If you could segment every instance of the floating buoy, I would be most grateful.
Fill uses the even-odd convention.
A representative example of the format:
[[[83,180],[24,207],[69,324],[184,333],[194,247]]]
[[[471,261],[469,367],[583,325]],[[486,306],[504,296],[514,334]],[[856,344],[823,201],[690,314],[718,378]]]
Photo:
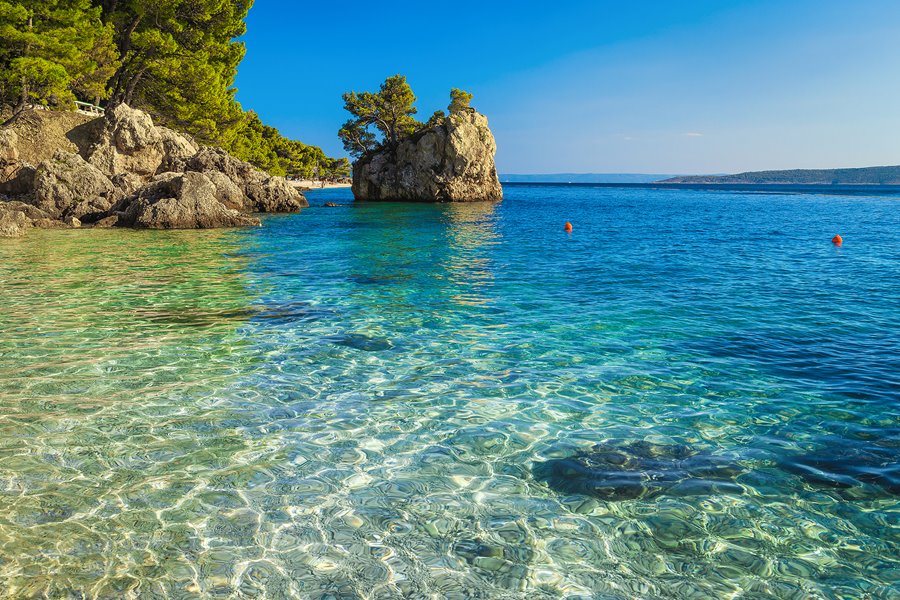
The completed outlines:
[[[834,244],[838,246],[842,246],[842,237],[838,234],[833,237],[832,242]]]
[[[566,222],[564,228],[565,231],[568,232],[572,232],[573,228],[572,224],[570,222]]]

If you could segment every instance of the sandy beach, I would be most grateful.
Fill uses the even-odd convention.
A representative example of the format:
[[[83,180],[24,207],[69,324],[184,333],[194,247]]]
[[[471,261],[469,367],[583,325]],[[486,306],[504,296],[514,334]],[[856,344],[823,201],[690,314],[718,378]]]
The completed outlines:
[[[302,191],[316,189],[350,188],[352,184],[348,183],[338,183],[309,180],[296,180],[290,182],[294,187]]]

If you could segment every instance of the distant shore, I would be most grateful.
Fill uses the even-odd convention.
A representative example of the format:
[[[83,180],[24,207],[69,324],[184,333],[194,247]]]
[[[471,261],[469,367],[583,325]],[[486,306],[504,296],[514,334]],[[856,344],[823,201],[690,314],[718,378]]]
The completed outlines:
[[[305,191],[321,189],[351,188],[351,183],[339,183],[308,180],[291,180],[290,183],[296,188],[302,191]]]
[[[673,190],[686,190],[726,192],[775,193],[804,193],[834,195],[900,196],[900,185],[844,184],[754,184],[668,183],[663,182],[647,183],[569,183],[547,182],[506,182],[504,186],[516,187],[521,186],[588,188],[592,187],[607,188]]]

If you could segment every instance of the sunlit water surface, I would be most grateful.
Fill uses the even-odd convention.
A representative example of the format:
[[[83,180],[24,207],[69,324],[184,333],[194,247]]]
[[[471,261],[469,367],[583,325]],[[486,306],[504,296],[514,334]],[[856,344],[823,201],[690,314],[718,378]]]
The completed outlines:
[[[897,199],[517,186],[501,205],[351,205],[348,191],[315,192],[304,214],[266,218],[261,229],[211,232],[33,231],[23,240],[0,240],[0,591],[8,597],[91,598],[900,598],[900,205]],[[699,472],[693,460],[662,459],[619,490],[538,477],[540,466],[600,451],[616,454],[641,448],[730,463],[727,475]],[[842,249],[829,243],[837,231],[845,237]]]

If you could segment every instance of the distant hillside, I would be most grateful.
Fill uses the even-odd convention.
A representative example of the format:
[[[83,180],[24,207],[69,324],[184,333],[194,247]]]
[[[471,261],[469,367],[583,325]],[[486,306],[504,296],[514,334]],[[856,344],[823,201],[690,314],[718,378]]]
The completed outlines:
[[[900,166],[885,166],[879,167],[812,170],[792,170],[749,172],[731,175],[715,176],[682,176],[665,179],[660,183],[705,184],[803,184],[812,185],[816,184],[837,185],[900,185]]]
[[[499,178],[502,183],[649,183],[656,182],[662,179],[673,177],[673,174],[646,174],[600,173],[557,173],[555,174],[501,174]]]

